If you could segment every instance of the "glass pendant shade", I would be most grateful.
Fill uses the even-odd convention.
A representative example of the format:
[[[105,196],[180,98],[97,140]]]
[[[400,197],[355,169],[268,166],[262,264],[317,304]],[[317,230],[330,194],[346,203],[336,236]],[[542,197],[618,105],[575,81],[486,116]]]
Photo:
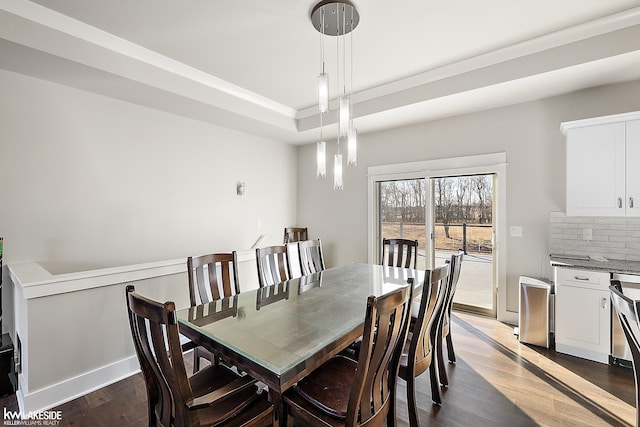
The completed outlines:
[[[334,190],[339,190],[343,189],[343,178],[342,174],[343,170],[342,165],[342,154],[336,154],[334,160]]]
[[[348,135],[349,125],[351,121],[350,102],[349,97],[344,96],[339,98],[339,133],[340,137],[345,137]]]
[[[353,127],[353,108],[351,96],[353,95],[353,30],[358,26],[360,19],[359,13],[351,0],[317,0],[318,2],[311,10],[311,22],[313,26],[320,34],[320,71],[318,75],[318,101],[320,132],[320,138],[316,144],[317,164],[317,178],[326,178],[328,161],[326,149],[326,143],[323,137],[323,126],[324,116],[333,107],[332,122],[335,118],[337,128],[337,148],[335,152],[333,174],[335,191],[343,189],[343,172],[342,151],[347,158],[347,165],[356,165],[357,149],[357,131]],[[335,55],[336,63],[327,64],[325,60],[325,39],[335,38]],[[335,92],[333,101],[330,98],[329,75],[326,71],[330,73]],[[341,150],[340,143],[344,143],[346,149]],[[328,64],[332,68],[324,68]]]
[[[329,109],[329,77],[327,73],[321,73],[318,77],[318,88],[319,110],[322,113],[326,113]]]
[[[325,141],[319,141],[317,144],[317,178],[326,178],[326,145]]]
[[[357,163],[357,130],[351,126],[348,131],[347,142],[348,162],[346,163],[350,166],[355,166]]]

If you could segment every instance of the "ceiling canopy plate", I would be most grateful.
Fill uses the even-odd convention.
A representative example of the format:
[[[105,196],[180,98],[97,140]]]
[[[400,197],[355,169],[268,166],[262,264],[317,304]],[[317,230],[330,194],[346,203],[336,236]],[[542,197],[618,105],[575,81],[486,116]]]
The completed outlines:
[[[359,15],[355,7],[350,1],[344,0],[340,1],[330,0],[324,0],[317,4],[313,9],[311,13],[311,20],[313,25],[316,30],[326,35],[339,36],[349,33],[356,28],[359,22]],[[323,18],[324,13],[324,29],[322,26]]]

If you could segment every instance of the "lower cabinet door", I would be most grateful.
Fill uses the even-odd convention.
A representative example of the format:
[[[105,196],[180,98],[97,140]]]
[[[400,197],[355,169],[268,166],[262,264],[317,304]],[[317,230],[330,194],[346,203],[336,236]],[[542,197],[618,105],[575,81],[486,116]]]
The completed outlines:
[[[557,352],[568,354],[607,364],[610,351],[610,296],[608,290],[591,289],[568,285],[556,284],[555,340]]]

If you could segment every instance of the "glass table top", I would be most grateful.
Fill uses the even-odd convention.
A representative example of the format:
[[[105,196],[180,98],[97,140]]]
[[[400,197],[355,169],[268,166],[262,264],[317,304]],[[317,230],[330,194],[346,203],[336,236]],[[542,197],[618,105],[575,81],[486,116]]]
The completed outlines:
[[[327,346],[361,326],[364,322],[367,298],[371,295],[379,296],[406,285],[409,278],[418,278],[416,284],[422,283],[425,271],[367,264],[349,264],[288,281],[272,286],[246,292],[214,302],[178,311],[177,316],[181,329],[188,327],[261,366],[278,376],[285,374]]]

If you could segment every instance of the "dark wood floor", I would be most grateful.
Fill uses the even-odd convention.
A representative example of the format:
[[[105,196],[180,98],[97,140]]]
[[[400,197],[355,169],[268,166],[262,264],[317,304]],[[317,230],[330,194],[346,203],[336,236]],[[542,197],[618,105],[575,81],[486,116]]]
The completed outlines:
[[[631,426],[635,424],[634,385],[631,369],[609,366],[518,343],[514,336],[512,327],[490,319],[463,313],[455,313],[452,330],[458,360],[455,365],[449,365],[450,387],[445,391],[442,406],[432,406],[427,372],[417,380],[421,425],[428,426],[577,426]],[[63,411],[62,426],[146,426],[146,400],[144,382],[139,374],[54,408]],[[408,426],[404,382],[399,382],[398,426]],[[15,397],[0,399],[0,406],[16,409]]]

